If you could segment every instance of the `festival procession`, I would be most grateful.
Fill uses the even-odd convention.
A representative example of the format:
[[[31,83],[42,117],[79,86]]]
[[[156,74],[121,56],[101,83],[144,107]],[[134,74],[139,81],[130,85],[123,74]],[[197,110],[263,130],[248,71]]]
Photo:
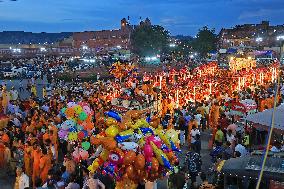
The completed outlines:
[[[0,34],[0,189],[284,189],[284,26],[279,11],[283,3],[275,0],[259,2],[255,1],[213,1],[205,0],[201,2],[173,1],[113,1],[102,2],[88,0],[82,1],[42,1],[0,0],[0,21],[3,25]],[[126,18],[117,19],[122,12]],[[276,4],[280,6],[276,10],[271,6]]]

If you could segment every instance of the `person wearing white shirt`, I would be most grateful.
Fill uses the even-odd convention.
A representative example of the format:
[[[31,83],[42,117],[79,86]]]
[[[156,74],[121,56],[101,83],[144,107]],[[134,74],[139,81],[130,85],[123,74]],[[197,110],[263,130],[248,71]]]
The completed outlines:
[[[198,124],[199,127],[200,125],[200,123],[202,116],[201,114],[196,114],[194,117]]]
[[[248,152],[244,146],[242,144],[238,143],[235,148],[235,152],[239,152],[241,154],[241,158],[242,157],[248,154]]]
[[[15,186],[15,188],[22,189],[29,188],[29,177],[23,172],[22,168],[18,167],[16,171],[17,176]]]
[[[200,131],[194,126],[193,125],[191,132],[190,131],[191,139],[191,144],[194,144],[196,141],[196,135],[199,134],[200,136]]]

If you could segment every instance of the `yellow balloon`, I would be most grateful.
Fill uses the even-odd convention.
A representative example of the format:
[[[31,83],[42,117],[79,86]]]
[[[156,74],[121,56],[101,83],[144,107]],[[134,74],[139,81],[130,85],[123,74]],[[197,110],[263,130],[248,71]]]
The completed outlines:
[[[178,143],[179,141],[178,134],[179,134],[176,130],[172,129],[168,129],[170,130],[166,131],[166,136],[170,138],[174,143]]]
[[[68,135],[68,139],[71,141],[76,141],[78,137],[77,133],[75,132],[70,132]]]
[[[150,126],[148,122],[144,119],[139,119],[139,121],[138,119],[134,125],[132,125],[133,130],[134,129],[137,129],[141,127],[149,127]]]
[[[153,149],[153,151],[157,159],[161,165],[164,165],[164,160],[163,162],[162,155],[168,162],[168,159],[166,155],[167,154],[163,154],[165,153],[160,149],[152,142],[150,142],[151,145]]]
[[[109,155],[109,151],[105,149],[101,152],[100,156],[105,162],[107,160]]]
[[[128,129],[130,130],[126,130],[124,131],[119,133],[120,136],[132,135],[134,133],[133,129]]]
[[[76,113],[76,114],[80,114],[83,110],[83,109],[80,105],[76,105],[75,107],[74,105],[74,109]]]
[[[105,131],[106,135],[109,137],[115,137],[119,132],[118,128],[115,126],[112,126],[108,127]]]
[[[116,120],[113,118],[109,117],[106,121],[106,125],[109,127],[113,125],[117,125],[117,120]]]

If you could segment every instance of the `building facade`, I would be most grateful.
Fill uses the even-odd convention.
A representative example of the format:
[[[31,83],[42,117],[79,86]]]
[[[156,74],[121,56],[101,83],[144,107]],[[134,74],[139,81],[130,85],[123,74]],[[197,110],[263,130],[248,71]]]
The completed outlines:
[[[259,24],[250,24],[238,25],[233,28],[229,29],[222,29],[219,34],[219,39],[218,44],[219,48],[241,47],[246,48],[253,48],[251,49],[258,48],[271,47],[280,46],[284,40],[284,25],[281,25],[271,26],[268,21],[263,21]]]

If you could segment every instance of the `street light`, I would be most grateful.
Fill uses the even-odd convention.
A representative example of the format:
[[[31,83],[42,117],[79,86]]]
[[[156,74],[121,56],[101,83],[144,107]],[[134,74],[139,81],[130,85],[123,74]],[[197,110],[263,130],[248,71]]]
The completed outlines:
[[[262,37],[258,37],[257,39],[256,37],[256,42],[262,42],[263,40],[263,38]]]
[[[175,47],[177,45],[174,43],[169,44],[170,47]]]
[[[280,40],[284,40],[284,35],[280,35],[282,36],[277,36],[276,40],[277,38],[278,42]]]

